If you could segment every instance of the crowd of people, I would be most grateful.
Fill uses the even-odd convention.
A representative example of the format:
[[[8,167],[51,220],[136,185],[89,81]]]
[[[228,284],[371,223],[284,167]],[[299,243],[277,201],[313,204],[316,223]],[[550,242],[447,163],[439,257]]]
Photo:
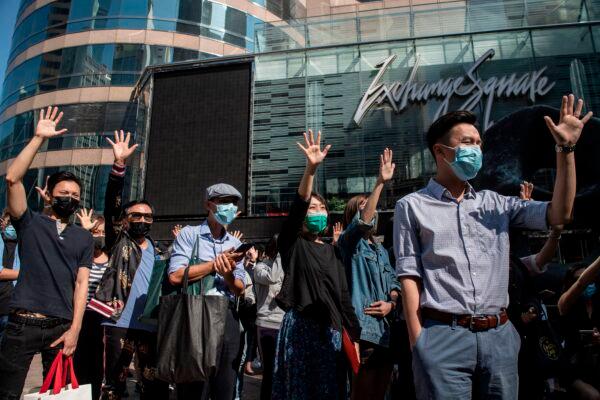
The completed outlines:
[[[574,148],[591,113],[582,116],[583,101],[564,96],[559,121],[544,118],[556,143],[556,181],[550,202],[532,200],[533,185],[524,181],[519,198],[476,189],[469,183],[482,167],[482,138],[470,111],[447,112],[430,126],[425,141],[438,167],[425,188],[397,200],[393,220],[383,230],[376,207],[387,182],[394,178],[393,152],[386,148],[379,157],[379,174],[371,193],[348,199],[341,221],[333,226],[326,199],[314,190],[314,178],[332,145],[323,145],[320,132],[307,131],[298,149],[306,158],[305,170],[280,232],[265,244],[243,242],[243,233],[229,231],[243,195],[233,186],[221,182],[207,188],[204,204],[208,218],[200,226],[173,227],[173,243],[167,247],[152,240],[154,206],[142,198],[124,204],[124,185],[128,158],[136,151],[129,133],[115,132],[114,140],[109,139],[115,158],[106,187],[104,215],[80,208],[81,182],[72,172],[57,172],[37,189],[44,203],[43,211],[29,208],[23,179],[36,154],[48,139],[61,135],[67,130],[57,128],[63,115],[56,107],[41,110],[34,137],[7,168],[7,208],[1,220],[2,267],[0,270],[0,400],[20,399],[33,355],[40,352],[45,376],[60,349],[65,357],[72,356],[80,383],[91,384],[93,399],[120,399],[127,396],[132,363],[140,399],[241,399],[245,375],[262,372],[260,399],[522,399],[560,398],[600,399],[600,258],[568,267],[562,292],[558,294],[557,314],[553,319],[544,295],[532,283],[554,258],[564,225],[571,222],[576,191]],[[214,369],[202,379],[163,380],[160,302],[154,293],[189,293],[188,285],[196,285],[200,297],[216,296],[227,304],[212,323],[222,327],[218,338],[208,336],[212,327],[193,327],[180,333],[205,340],[199,345],[207,354],[218,352]],[[512,228],[550,232],[544,246],[532,255],[514,255],[509,247]],[[157,300],[159,317],[149,311]]]

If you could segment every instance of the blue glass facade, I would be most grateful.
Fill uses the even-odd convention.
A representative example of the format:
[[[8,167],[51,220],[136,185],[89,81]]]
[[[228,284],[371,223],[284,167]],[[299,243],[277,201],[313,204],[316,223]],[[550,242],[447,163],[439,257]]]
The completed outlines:
[[[31,46],[44,40],[64,34],[103,29],[146,29],[177,32],[203,36],[223,41],[244,48],[253,49],[254,27],[260,20],[240,10],[213,1],[173,0],[157,0],[147,1],[125,0],[57,0],[32,12],[16,26],[13,36],[9,62],[17,55]]]
[[[378,155],[388,145],[395,152],[396,176],[383,193],[379,206],[390,212],[398,198],[424,186],[435,170],[434,162],[424,141],[425,132],[447,99],[447,111],[462,108],[471,94],[505,77],[525,84],[538,71],[545,80],[543,95],[531,96],[528,90],[521,94],[484,94],[474,100],[472,109],[478,116],[482,133],[488,101],[490,126],[515,112],[535,105],[558,107],[563,94],[573,93],[584,99],[588,109],[597,113],[600,106],[600,2],[594,1],[464,1],[407,7],[392,10],[355,13],[328,18],[316,18],[282,27],[268,26],[257,28],[254,94],[251,175],[251,207],[253,215],[276,215],[289,208],[305,165],[304,155],[297,151],[295,143],[307,129],[322,130],[325,142],[333,146],[316,180],[317,190],[326,197],[334,211],[341,211],[349,197],[370,191],[378,173]],[[553,143],[540,117],[536,117],[541,126],[535,133],[538,144],[518,150],[498,166],[492,156],[512,143],[530,140],[534,132],[502,132],[503,137],[484,149],[484,169],[480,176],[494,177],[496,183],[518,195],[518,184],[525,179],[533,182],[547,200],[554,186]],[[359,125],[354,120],[359,104],[379,71],[378,65],[391,56],[396,56],[378,81],[400,98],[394,106],[388,100],[369,110]],[[579,194],[583,200],[600,185],[600,164],[582,149],[577,162],[588,167],[580,171]],[[441,85],[463,78],[464,85],[452,95],[438,94],[422,95],[424,84]],[[403,107],[401,88],[410,81],[417,85]],[[469,77],[469,70],[490,49],[494,56],[484,61]],[[584,141],[594,148],[594,134],[590,131]],[[479,83],[467,95],[458,94],[467,90],[474,80]]]
[[[37,110],[16,106],[22,102],[40,95],[51,94],[60,90],[86,88],[133,87],[145,66],[216,57],[214,53],[189,48],[190,41],[178,47],[177,35],[172,46],[143,43],[143,35],[140,43],[86,43],[44,50],[46,40],[76,33],[116,29],[153,31],[158,34],[173,32],[187,35],[191,38],[206,38],[252,52],[254,45],[254,27],[260,20],[254,16],[237,8],[208,0],[55,0],[38,6],[34,0],[21,0],[14,30],[8,63],[10,67],[6,74],[0,100],[0,162],[14,158],[32,137],[36,121]],[[67,150],[108,149],[105,137],[118,128],[134,132],[139,111],[122,97],[117,101],[82,100],[75,103],[60,105],[60,97],[56,101],[66,116],[62,123],[69,131],[64,136],[48,141],[43,151]],[[33,186],[42,184],[45,176],[60,168],[74,168],[83,178],[86,188],[83,199],[85,205],[101,211],[105,166],[92,164],[72,166],[66,161],[64,167],[48,167],[31,170],[26,179],[30,202],[36,205],[38,200]],[[290,8],[285,1],[258,0],[250,3],[255,10],[264,9],[283,18]],[[0,185],[0,193],[5,193],[4,181]],[[0,198],[0,208],[5,204],[3,194]],[[37,48],[31,55],[27,52],[33,46]]]

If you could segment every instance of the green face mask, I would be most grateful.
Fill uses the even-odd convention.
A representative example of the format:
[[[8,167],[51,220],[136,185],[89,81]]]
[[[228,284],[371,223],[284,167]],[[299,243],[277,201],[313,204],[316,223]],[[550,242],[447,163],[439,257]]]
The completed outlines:
[[[327,221],[328,215],[325,213],[308,213],[305,218],[305,223],[307,228],[310,233],[314,234],[318,234],[325,230],[327,226]]]

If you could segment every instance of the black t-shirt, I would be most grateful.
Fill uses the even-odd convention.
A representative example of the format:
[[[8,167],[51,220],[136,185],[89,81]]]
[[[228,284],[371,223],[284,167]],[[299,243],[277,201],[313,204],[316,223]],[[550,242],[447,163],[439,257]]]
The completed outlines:
[[[332,325],[336,330],[341,331],[342,327],[346,328],[350,336],[356,341],[360,336],[360,326],[353,307],[351,301],[345,269],[335,248],[331,244],[314,242],[306,239],[301,235],[302,226],[309,204],[297,195],[292,205],[287,219],[278,238],[278,245],[285,275],[281,290],[276,300],[279,306],[285,310],[294,309],[309,317]]]
[[[13,294],[10,306],[11,310],[25,310],[51,316],[72,320],[73,314],[73,295],[78,268],[83,267],[90,268],[92,264],[94,244],[91,234],[79,226],[72,224],[68,224],[59,236],[56,221],[45,215],[40,214],[27,209],[21,218],[12,222],[17,232],[20,262],[20,272]]]

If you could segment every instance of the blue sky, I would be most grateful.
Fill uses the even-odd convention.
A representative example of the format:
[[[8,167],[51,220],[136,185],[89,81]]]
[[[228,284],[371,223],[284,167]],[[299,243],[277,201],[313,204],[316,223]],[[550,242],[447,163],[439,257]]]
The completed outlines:
[[[0,79],[0,92],[3,83],[7,60],[10,48],[12,35],[17,11],[20,0],[0,0]]]

